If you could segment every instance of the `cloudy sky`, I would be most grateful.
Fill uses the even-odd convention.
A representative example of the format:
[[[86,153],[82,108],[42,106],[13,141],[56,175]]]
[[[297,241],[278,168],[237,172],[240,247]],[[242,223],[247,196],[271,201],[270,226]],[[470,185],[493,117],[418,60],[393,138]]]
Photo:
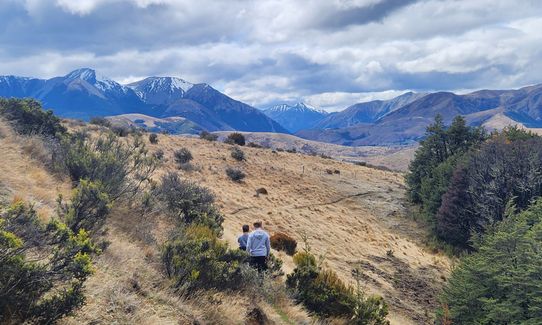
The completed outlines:
[[[89,67],[120,82],[130,82],[150,75],[177,76],[192,82],[205,82],[233,97],[258,107],[264,107],[274,103],[303,101],[329,110],[340,109],[356,102],[379,98],[390,98],[407,90],[421,91],[446,90],[463,92],[481,88],[513,88],[542,82],[542,1],[467,0],[463,1],[445,0],[190,0],[0,0],[0,74],[48,77],[63,75],[76,68]]]

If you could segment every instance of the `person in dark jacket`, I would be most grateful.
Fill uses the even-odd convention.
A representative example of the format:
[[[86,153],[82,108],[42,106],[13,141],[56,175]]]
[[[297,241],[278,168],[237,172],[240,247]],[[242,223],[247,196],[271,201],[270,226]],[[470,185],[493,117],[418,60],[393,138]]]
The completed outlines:
[[[243,233],[242,235],[238,237],[239,249],[245,251],[246,251],[247,246],[247,242],[249,235],[249,225],[243,225],[242,228]]]
[[[267,260],[270,255],[270,238],[268,233],[262,229],[262,222],[258,221],[253,224],[255,229],[249,234],[247,242],[247,247],[246,249],[250,256],[250,264],[254,267],[260,272],[267,270]]]

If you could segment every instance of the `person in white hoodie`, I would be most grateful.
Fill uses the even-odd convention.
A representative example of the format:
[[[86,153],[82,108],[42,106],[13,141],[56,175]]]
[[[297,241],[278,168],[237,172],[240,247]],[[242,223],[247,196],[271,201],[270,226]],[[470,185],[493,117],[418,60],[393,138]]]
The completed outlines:
[[[250,256],[250,264],[254,267],[260,272],[267,270],[267,259],[270,254],[270,238],[268,233],[262,229],[262,222],[258,221],[253,224],[255,230],[251,232],[248,237],[246,249]]]

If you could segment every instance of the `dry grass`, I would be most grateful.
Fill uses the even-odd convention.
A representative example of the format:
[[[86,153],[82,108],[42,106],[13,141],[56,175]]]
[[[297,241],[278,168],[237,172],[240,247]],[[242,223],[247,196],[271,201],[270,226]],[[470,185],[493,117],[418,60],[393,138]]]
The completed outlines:
[[[242,224],[250,224],[255,220],[263,220],[266,228],[271,232],[285,232],[292,235],[303,246],[301,239],[305,234],[314,253],[325,256],[327,265],[339,273],[342,278],[352,283],[351,270],[358,267],[366,274],[368,291],[383,295],[391,304],[391,319],[394,324],[415,324],[420,319],[428,321],[437,303],[436,297],[427,303],[415,302],[411,296],[416,294],[416,288],[409,288],[410,283],[399,286],[403,279],[393,280],[403,275],[386,258],[387,250],[393,250],[395,258],[411,269],[411,273],[428,272],[435,275],[435,279],[420,279],[429,281],[425,289],[436,292],[442,283],[438,275],[449,273],[450,263],[445,256],[428,251],[421,242],[425,235],[414,222],[407,218],[404,199],[405,193],[402,174],[378,170],[318,157],[253,148],[244,148],[247,160],[239,163],[230,157],[228,145],[191,138],[175,137],[162,137],[159,147],[165,151],[165,162],[158,174],[174,169],[173,153],[177,148],[188,147],[194,156],[193,164],[200,167],[198,171],[182,174],[209,187],[216,194],[219,206],[226,216],[224,238],[234,247]],[[245,171],[247,176],[242,184],[231,182],[223,172],[230,165]],[[281,252],[275,253],[284,260],[284,270],[289,273],[293,268],[292,258]],[[263,187],[269,191],[268,195],[255,196],[255,189]],[[325,169],[339,170],[340,174],[327,175]]]
[[[377,170],[324,158],[245,147],[246,161],[239,162],[230,157],[230,145],[191,138],[161,136],[159,145],[148,146],[153,150],[165,150],[164,162],[155,175],[156,179],[172,169],[210,188],[217,195],[217,204],[225,215],[224,238],[234,247],[242,224],[251,224],[255,219],[263,220],[265,228],[271,232],[286,232],[296,239],[302,249],[302,237],[306,236],[315,254],[325,256],[327,266],[333,269],[346,281],[352,282],[351,269],[360,268],[365,276],[367,290],[384,296],[391,306],[390,317],[392,324],[417,324],[430,322],[430,315],[436,306],[436,296],[418,293],[417,287],[434,294],[442,282],[441,275],[448,275],[450,262],[445,256],[428,251],[421,242],[425,234],[406,214],[403,174]],[[314,324],[305,311],[285,297],[269,302],[262,299],[255,301],[250,293],[241,294],[205,293],[185,301],[171,290],[160,269],[159,246],[167,237],[170,226],[166,220],[156,216],[151,218],[119,204],[107,221],[105,238],[111,245],[96,261],[96,273],[86,283],[87,305],[73,316],[62,322],[68,324],[88,323],[101,324],[192,324],[195,320],[203,324],[242,324],[248,311],[256,306],[262,309],[270,320],[277,324]],[[0,159],[0,182],[12,195],[16,194],[39,205],[47,214],[51,214],[58,193],[67,194],[70,190],[68,182],[61,182],[45,170],[39,161],[27,158],[35,151],[26,149],[21,139],[13,135],[5,125],[0,124],[0,134],[8,134],[0,142],[4,154]],[[194,156],[192,171],[177,170],[172,154],[180,147],[187,147]],[[242,183],[230,182],[224,171],[229,166],[239,168],[248,175]],[[281,252],[274,252],[284,260],[284,269],[287,273],[293,270],[292,258]],[[265,187],[269,194],[255,196],[255,189]],[[327,175],[326,169],[339,170],[340,174]],[[393,250],[393,257],[385,255],[388,250]],[[70,128],[82,128],[74,123]]]
[[[5,121],[0,120],[0,150],[2,153],[0,156],[0,183],[6,196],[11,196],[16,195],[26,201],[33,203],[40,216],[45,218],[53,215],[56,207],[56,200],[59,194],[65,196],[69,196],[71,190],[71,186],[69,182],[60,180],[59,177],[54,175],[47,170],[44,165],[46,160],[47,152],[41,140],[35,137],[25,137],[15,134]]]

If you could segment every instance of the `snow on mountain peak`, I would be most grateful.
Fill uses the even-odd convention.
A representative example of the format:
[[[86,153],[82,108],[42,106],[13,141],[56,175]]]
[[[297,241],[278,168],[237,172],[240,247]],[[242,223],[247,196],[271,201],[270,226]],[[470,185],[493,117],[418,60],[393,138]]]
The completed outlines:
[[[280,104],[272,107],[267,110],[279,112],[294,111],[315,111],[321,113],[324,111],[319,110],[312,106],[306,104],[302,102],[298,102],[292,105],[286,104]]]

